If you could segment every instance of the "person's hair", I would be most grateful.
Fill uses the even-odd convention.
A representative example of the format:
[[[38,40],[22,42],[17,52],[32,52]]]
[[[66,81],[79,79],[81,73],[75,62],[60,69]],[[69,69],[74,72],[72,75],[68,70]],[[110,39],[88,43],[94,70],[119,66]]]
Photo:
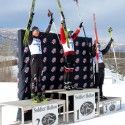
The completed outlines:
[[[36,30],[39,31],[39,28],[35,26],[33,27],[32,28],[32,32]]]

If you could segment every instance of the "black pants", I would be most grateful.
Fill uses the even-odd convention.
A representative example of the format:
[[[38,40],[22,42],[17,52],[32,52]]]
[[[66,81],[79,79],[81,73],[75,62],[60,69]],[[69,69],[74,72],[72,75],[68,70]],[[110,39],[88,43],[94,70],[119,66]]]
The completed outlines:
[[[99,68],[99,72],[97,73],[95,73],[95,85],[96,89],[98,86],[100,91],[100,96],[103,96],[103,92],[102,88],[104,83],[104,74],[105,76],[104,72],[104,68]]]
[[[42,84],[41,80],[42,70],[42,55],[40,54],[36,54],[38,55],[32,55],[31,58],[31,63],[30,61],[31,69],[31,91],[32,93],[38,95],[36,94],[41,93],[45,90],[42,90]]]
[[[66,56],[65,57],[65,66],[67,69],[68,67],[69,71],[67,70],[65,73],[64,77],[64,81],[65,83],[70,82],[72,81],[73,73],[73,71],[71,70],[69,70],[75,68],[74,67],[74,63],[75,59],[74,61],[74,55],[68,55]]]
[[[42,93],[41,89],[42,85],[41,79],[42,67],[42,55],[33,55],[32,54],[30,63],[31,69],[31,93],[35,94],[36,96],[39,91],[40,95]],[[24,114],[25,121],[31,120],[32,118],[32,111],[30,110]],[[22,118],[21,113],[21,109],[19,109],[18,112],[17,116],[17,120],[19,120],[19,122]]]

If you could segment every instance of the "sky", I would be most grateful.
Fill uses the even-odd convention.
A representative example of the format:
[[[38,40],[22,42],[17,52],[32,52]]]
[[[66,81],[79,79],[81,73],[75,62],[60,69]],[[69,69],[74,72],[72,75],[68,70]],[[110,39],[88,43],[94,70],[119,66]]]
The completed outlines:
[[[125,30],[125,0],[79,0],[79,12],[81,16],[82,21],[83,21],[87,36],[92,38],[95,39],[94,35],[93,22],[93,13],[97,14],[96,15],[97,28],[98,32],[99,39],[106,42],[109,41],[110,37],[109,38],[108,28],[111,26],[113,29],[113,37],[116,43],[125,43],[125,34],[124,36]],[[26,27],[29,15],[29,12],[31,5],[32,0],[0,0],[0,28],[24,28]],[[56,25],[57,30],[59,29],[60,21],[60,16],[56,1],[57,0],[36,0],[35,17],[34,15],[33,25],[38,26],[39,26],[43,32],[46,28],[49,22],[49,18],[47,16],[47,12],[49,8],[54,14],[54,21]],[[66,19],[67,27],[73,30],[80,24],[80,20],[78,14],[77,6],[73,0],[61,0],[61,1]],[[82,30],[80,36],[84,36]],[[53,27],[52,31],[56,31],[54,27]]]

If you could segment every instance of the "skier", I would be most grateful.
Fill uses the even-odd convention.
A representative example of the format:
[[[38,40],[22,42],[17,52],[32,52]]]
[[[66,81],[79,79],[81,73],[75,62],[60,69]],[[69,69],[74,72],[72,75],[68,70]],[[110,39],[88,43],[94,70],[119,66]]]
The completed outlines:
[[[31,37],[29,41],[29,47],[31,55],[31,63],[30,61],[31,69],[31,96],[32,100],[36,102],[40,102],[43,101],[44,97],[44,90],[41,90],[42,85],[41,81],[42,65],[42,50],[41,43],[43,38],[42,38],[43,36],[41,35],[38,27],[34,26],[32,29],[32,32]],[[48,28],[46,29],[45,33],[49,33],[50,32],[53,21],[53,16],[51,16]]]
[[[103,55],[105,55],[109,50],[113,41],[113,39],[110,39],[110,40],[106,47],[104,48],[106,49],[101,50],[101,46],[99,42],[97,46],[99,51],[98,60],[98,72],[95,73],[95,88],[99,87],[100,93],[100,98],[103,99],[107,99],[104,95],[103,97],[103,92],[102,87],[104,83],[104,75],[105,77],[104,72],[105,72],[104,68],[105,70],[105,65],[103,61]],[[95,58],[96,54],[96,45],[95,44],[93,45],[92,54],[94,58],[94,63],[96,64],[96,60],[95,62],[96,58],[95,60],[96,56]],[[94,66],[96,67],[96,65]]]
[[[80,32],[81,27],[83,26],[83,22],[81,22],[79,26],[75,32],[73,34],[73,31],[68,31],[68,35],[67,33],[68,38],[66,38],[66,36],[64,28],[64,20],[61,21],[60,32],[60,41],[64,51],[65,65],[65,75],[64,84],[65,82],[64,88],[67,90],[74,89],[71,87],[73,87],[71,82],[71,78],[74,68],[73,69],[75,51],[74,50],[74,41],[77,37]],[[69,47],[67,43],[67,42],[69,42]]]

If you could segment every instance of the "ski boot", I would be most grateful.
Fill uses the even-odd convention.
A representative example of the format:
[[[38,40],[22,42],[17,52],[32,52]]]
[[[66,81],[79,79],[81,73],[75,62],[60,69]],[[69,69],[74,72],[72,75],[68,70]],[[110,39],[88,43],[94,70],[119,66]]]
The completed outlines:
[[[41,97],[43,101],[48,101],[50,99],[46,98],[45,93],[42,93]]]
[[[31,98],[32,102],[37,103],[37,94],[35,93],[31,93]]]
[[[65,82],[64,85],[64,89],[67,90],[72,90],[72,83],[70,82]]]
[[[46,98],[45,93],[38,93],[37,95],[37,99],[38,103],[49,101],[49,100],[50,99]]]
[[[100,99],[103,100],[107,100],[107,97],[103,96],[100,96]]]

